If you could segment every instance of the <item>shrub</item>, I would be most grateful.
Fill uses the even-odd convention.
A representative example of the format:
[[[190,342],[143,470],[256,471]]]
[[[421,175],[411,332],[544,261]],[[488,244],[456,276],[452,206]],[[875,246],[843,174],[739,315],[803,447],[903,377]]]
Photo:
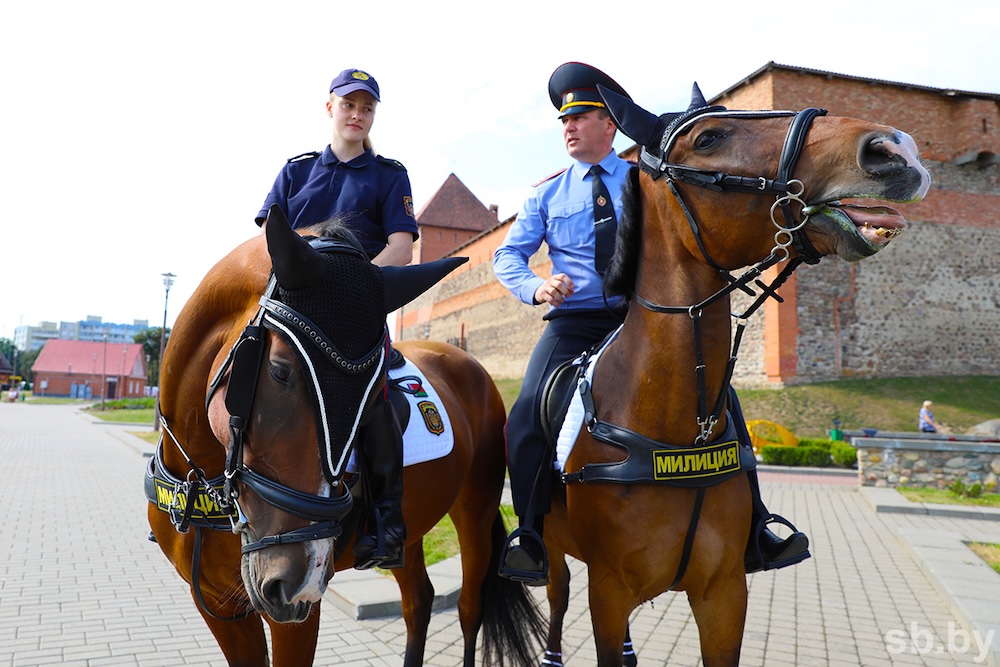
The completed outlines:
[[[819,448],[828,452],[832,451],[832,446],[834,443],[826,439],[800,438],[798,441],[798,448],[809,447]]]
[[[124,409],[132,410],[133,409],[153,409],[155,406],[155,398],[149,397],[135,397],[137,398],[115,399],[110,399],[105,401],[105,409],[111,410]],[[100,405],[99,403],[91,407],[96,407]]]
[[[852,446],[843,442],[838,441],[831,443],[830,451],[833,461],[836,465],[848,467],[854,467],[857,463],[857,450]]]
[[[831,462],[830,452],[821,447],[803,446],[793,448],[789,447],[766,446],[760,451],[764,463],[771,465],[821,467],[828,467]]]
[[[962,479],[957,479],[947,486],[948,491],[957,497],[978,498],[982,493],[983,489],[981,483],[977,482],[967,486]]]

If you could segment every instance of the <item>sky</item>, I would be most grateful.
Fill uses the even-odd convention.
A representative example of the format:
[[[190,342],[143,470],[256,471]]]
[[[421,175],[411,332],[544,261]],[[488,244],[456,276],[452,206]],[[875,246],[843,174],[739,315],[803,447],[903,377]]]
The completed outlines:
[[[516,213],[533,183],[567,165],[559,124],[547,94],[548,75],[563,61],[588,62],[613,76],[639,105],[656,114],[685,109],[695,80],[709,99],[770,62],[930,87],[1000,94],[1000,4],[994,0],[846,0],[768,5],[728,0],[712,2],[550,2],[338,1],[176,0],[169,2],[35,0],[5,4],[0,16],[4,30],[0,42],[0,252],[0,338],[13,338],[16,326],[100,317],[112,323],[172,322],[208,270],[236,246],[259,232],[253,220],[285,159],[327,145],[332,129],[324,108],[330,80],[342,69],[360,67],[375,76],[383,92],[371,136],[378,153],[401,161],[408,169],[418,212],[453,172],[484,205],[497,204],[501,221]],[[177,275],[167,300],[161,273]],[[632,143],[620,134],[614,148],[622,151]]]

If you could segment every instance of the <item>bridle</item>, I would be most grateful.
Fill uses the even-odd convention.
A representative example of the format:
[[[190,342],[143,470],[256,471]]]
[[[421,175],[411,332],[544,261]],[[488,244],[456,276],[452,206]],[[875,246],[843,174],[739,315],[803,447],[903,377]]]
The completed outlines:
[[[268,547],[338,537],[342,531],[342,522],[351,510],[353,503],[351,493],[344,491],[332,497],[309,494],[269,479],[243,464],[243,445],[252,410],[257,380],[264,357],[266,327],[286,338],[298,352],[306,367],[306,374],[324,425],[326,408],[315,367],[306,351],[311,348],[319,351],[319,356],[340,372],[354,375],[370,372],[374,369],[352,427],[350,445],[363,419],[363,412],[385,369],[388,334],[387,329],[376,345],[361,357],[355,359],[344,356],[322,330],[302,314],[277,300],[278,284],[272,272],[256,313],[246,327],[212,380],[206,400],[207,406],[229,373],[224,403],[230,415],[229,426],[230,436],[221,491],[206,479],[201,469],[193,463],[161,416],[164,428],[190,465],[189,481],[196,476],[203,492],[229,515],[233,533],[244,534],[243,555]],[[266,503],[279,510],[311,522],[308,526],[252,541],[247,537],[248,522],[239,504],[239,488],[236,482],[241,482]],[[349,244],[328,238],[310,239],[310,244],[321,253],[354,253],[368,262],[363,252]],[[334,490],[340,490],[340,480],[352,446],[346,446],[334,465],[324,467],[324,475]],[[332,452],[330,429],[323,429],[318,446]],[[178,530],[182,528],[175,519],[175,512],[170,514]]]
[[[644,308],[654,313],[687,314],[691,317],[694,335],[699,403],[697,422],[700,430],[694,444],[710,443],[713,429],[725,408],[727,389],[735,367],[737,353],[748,319],[768,298],[783,301],[776,291],[801,263],[817,264],[822,256],[814,248],[803,230],[808,221],[811,208],[800,198],[805,190],[804,184],[792,176],[813,119],[827,113],[825,109],[808,108],[799,112],[785,111],[731,111],[721,107],[701,107],[679,116],[665,129],[658,148],[642,147],[638,166],[656,181],[662,177],[686,218],[705,261],[727,281],[726,286],[699,303],[687,306],[663,306],[647,300],[634,291],[630,298]],[[696,220],[677,187],[678,182],[722,192],[752,193],[776,196],[769,213],[777,230],[774,237],[775,244],[768,256],[737,278],[718,265],[707,252]],[[711,117],[759,119],[781,117],[791,118],[778,164],[777,178],[735,175],[670,162],[668,156],[677,139],[696,123]],[[703,309],[739,289],[755,299],[742,314],[732,315],[738,324],[720,392],[709,412],[700,322]],[[798,252],[771,283],[765,284],[759,279],[767,269],[790,257],[789,245]],[[796,221],[792,203],[798,204],[801,221]],[[776,209],[781,209],[785,225],[776,220]],[[748,284],[752,282],[762,291],[759,295]]]

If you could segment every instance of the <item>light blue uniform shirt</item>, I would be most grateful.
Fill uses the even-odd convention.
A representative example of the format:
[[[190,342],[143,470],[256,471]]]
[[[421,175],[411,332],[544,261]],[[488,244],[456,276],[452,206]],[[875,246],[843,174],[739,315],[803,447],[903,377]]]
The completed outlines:
[[[574,282],[575,292],[558,308],[563,309],[600,309],[605,307],[600,276],[594,268],[595,249],[594,210],[590,164],[574,160],[567,170],[537,186],[525,202],[494,257],[494,271],[500,283],[522,302],[534,306],[534,292],[546,281],[529,269],[528,260],[540,247],[543,241],[548,245],[553,274],[564,273]],[[612,152],[599,163],[605,172],[601,177],[613,200],[616,216],[620,221],[622,207],[622,189],[630,164]],[[623,301],[621,297],[608,298],[608,304],[613,306]]]

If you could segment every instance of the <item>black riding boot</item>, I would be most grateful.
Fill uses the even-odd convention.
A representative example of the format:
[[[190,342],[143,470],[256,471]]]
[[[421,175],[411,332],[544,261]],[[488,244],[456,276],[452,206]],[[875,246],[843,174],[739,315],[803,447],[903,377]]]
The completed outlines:
[[[403,479],[402,437],[394,409],[388,400],[379,400],[373,407],[373,412],[364,430],[361,445],[362,468],[373,504],[372,513],[368,519],[366,534],[358,538],[354,546],[355,568],[361,570],[377,566],[389,569],[402,567],[404,563],[404,551],[406,532],[401,506]]]
[[[532,586],[547,585],[549,581],[547,555],[543,539],[543,515],[534,515],[532,521],[519,520],[520,527],[511,533],[506,544],[498,574],[503,577]]]
[[[811,556],[808,549],[809,541],[805,534],[796,530],[792,524],[781,516],[769,513],[761,498],[756,469],[747,470],[752,494],[752,508],[751,531],[745,555],[745,571],[749,573],[786,567],[797,563]],[[789,537],[781,539],[766,526],[771,522],[783,524],[793,531]]]

